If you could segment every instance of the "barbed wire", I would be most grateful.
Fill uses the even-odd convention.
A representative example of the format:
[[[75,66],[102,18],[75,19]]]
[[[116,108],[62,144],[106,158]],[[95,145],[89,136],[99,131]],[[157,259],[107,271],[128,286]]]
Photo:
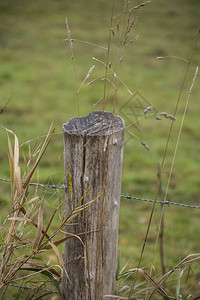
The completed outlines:
[[[200,206],[191,205],[179,203],[168,201],[160,201],[156,200],[148,199],[139,198],[131,196],[127,196],[121,195],[121,198],[125,198],[131,200],[136,200],[148,202],[154,202],[154,200],[157,204],[158,203],[170,206],[171,205],[175,205],[183,207],[194,208],[200,208]]]
[[[30,286],[24,286],[16,284],[8,284],[8,286],[9,286],[25,289],[38,289]],[[54,290],[46,289],[42,289],[40,288],[37,290],[42,291],[54,293],[60,293],[58,291]]]
[[[179,206],[187,208],[195,208],[200,209],[200,206],[191,205],[187,204],[179,203],[168,201],[161,201],[157,200],[147,199],[136,197],[126,195],[121,195],[121,198],[124,198],[128,200],[134,200],[148,202],[154,202],[159,204],[168,205],[168,206],[173,205]],[[29,185],[33,186],[37,186],[42,187],[54,189],[60,189],[64,190],[65,189],[64,186],[51,185],[39,183],[29,183]],[[11,182],[11,180],[7,179],[0,178],[0,181],[7,182]],[[24,183],[23,181],[22,183]]]
[[[55,185],[51,185],[38,183],[29,183],[29,185],[34,186],[44,187],[48,188],[57,189],[64,189],[64,187]],[[0,178],[0,181],[7,182],[11,182],[11,180],[7,179]],[[25,182],[22,182],[23,185]]]

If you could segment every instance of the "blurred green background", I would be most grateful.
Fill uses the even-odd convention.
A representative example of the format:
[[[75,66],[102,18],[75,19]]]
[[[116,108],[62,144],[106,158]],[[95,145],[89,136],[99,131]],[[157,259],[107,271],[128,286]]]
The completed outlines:
[[[12,97],[0,119],[1,125],[12,130],[17,134],[20,144],[46,134],[52,122],[56,128],[56,133],[39,166],[39,179],[44,183],[63,184],[64,175],[62,154],[63,150],[62,124],[78,114],[78,109],[76,92],[93,64],[95,67],[88,82],[102,75],[105,71],[103,65],[93,60],[93,56],[106,63],[107,52],[101,48],[81,42],[74,41],[74,61],[71,60],[69,43],[63,40],[67,38],[65,19],[67,16],[72,38],[107,47],[112,6],[112,1],[100,0],[91,1],[39,0],[32,1],[0,0],[0,109]],[[199,28],[199,20],[200,2],[196,0],[153,1],[140,10],[133,10],[132,17],[139,16],[130,34],[129,40],[139,35],[136,41],[119,52],[116,26],[124,7],[124,1],[115,1],[113,27],[116,36],[111,36],[111,49],[109,61],[119,77],[134,94],[138,92],[145,100],[144,107],[148,103],[158,112],[163,111],[173,115],[187,66],[186,61],[190,55]],[[139,131],[134,126],[127,128],[126,140],[131,139],[125,143],[122,185],[122,194],[145,198],[153,199],[155,194],[158,166],[162,161],[171,121],[166,119],[158,121],[153,117],[147,117],[139,122]],[[167,200],[194,205],[200,205],[199,197],[200,185],[200,117],[199,97],[200,93],[200,78],[198,74],[190,99],[175,163]],[[165,235],[164,239],[165,263],[168,270],[188,254],[198,252],[200,231],[198,209],[170,206],[165,208]],[[129,260],[129,267],[136,267],[140,253],[152,205],[141,202],[121,200],[119,243],[123,264]],[[200,42],[198,40],[183,91],[167,154],[163,186],[165,190],[178,133],[188,93],[196,67],[199,63]],[[103,95],[104,81],[98,80],[88,87],[85,83],[79,93],[78,101],[81,117],[96,109],[102,109],[102,100],[97,106],[93,106]],[[151,230],[141,266],[147,269],[153,264],[160,273],[159,247],[153,255],[160,215],[160,207],[156,206]],[[118,88],[114,113],[122,115],[122,108],[129,100],[134,106],[137,100],[128,93],[126,88],[119,80],[115,80]],[[1,178],[9,178],[7,139],[5,129],[0,127],[1,148],[0,146]],[[10,207],[9,198],[9,185],[0,181],[2,211],[4,216]],[[194,276],[183,287],[185,293],[191,289],[196,290]],[[113,110],[113,94],[112,91],[106,101],[106,110]],[[150,153],[140,145],[140,140],[147,142],[151,149]],[[200,269],[198,264],[193,264],[194,272],[199,277]],[[162,60],[156,60],[156,56],[175,56],[179,58],[168,57]],[[120,29],[126,27],[127,17],[126,15]],[[130,1],[130,7],[137,5],[139,1]],[[127,115],[125,115],[126,126],[129,124]],[[123,52],[123,62],[118,63]],[[27,153],[28,146],[21,147]],[[136,113],[142,115],[142,109]]]

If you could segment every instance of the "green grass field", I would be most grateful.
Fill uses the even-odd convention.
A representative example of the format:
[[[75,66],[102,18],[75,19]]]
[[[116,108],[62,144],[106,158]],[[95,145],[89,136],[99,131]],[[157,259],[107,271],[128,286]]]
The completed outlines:
[[[91,1],[52,1],[18,1],[9,0],[0,2],[0,110],[11,97],[5,110],[0,116],[0,137],[1,141],[0,154],[1,169],[0,178],[9,178],[8,149],[5,127],[14,131],[18,137],[20,144],[38,137],[43,140],[52,122],[57,134],[53,138],[39,166],[39,182],[62,185],[64,177],[62,124],[78,114],[78,109],[76,91],[80,86],[91,66],[96,64],[89,80],[93,80],[105,72],[102,64],[95,61],[91,57],[106,61],[106,50],[83,42],[74,41],[74,64],[71,59],[69,43],[63,40],[67,38],[65,19],[67,16],[71,32],[71,38],[107,47],[112,6],[112,1],[99,0]],[[200,3],[195,0],[160,1],[154,0],[143,8],[131,32],[131,38],[139,35],[136,41],[123,49],[123,60],[121,64],[117,39],[117,27],[118,16],[123,10],[124,1],[115,1],[113,28],[116,36],[111,37],[110,61],[113,69],[118,65],[116,72],[133,94],[139,92],[144,99],[143,105],[152,105],[157,112],[166,112],[173,115],[187,66],[185,61],[189,58],[199,27],[199,15]],[[151,117],[146,117],[139,122],[137,130],[134,126],[128,127],[125,139],[129,141],[125,144],[122,185],[122,194],[150,199],[154,199],[157,181],[158,164],[161,164],[170,127],[171,121],[163,118],[160,122]],[[189,102],[168,193],[167,200],[194,205],[200,205],[199,197],[200,185],[200,132],[200,107],[199,103],[200,87],[198,73]],[[166,269],[169,270],[188,254],[199,252],[199,242],[200,230],[198,209],[171,206],[165,208],[165,220],[164,249]],[[119,245],[123,265],[129,260],[127,269],[137,266],[148,222],[152,204],[121,199]],[[165,190],[183,112],[196,67],[199,63],[200,39],[195,49],[180,101],[167,154],[163,184],[163,190]],[[160,271],[159,245],[155,251],[155,243],[159,224],[160,210],[159,204],[155,210],[148,240],[141,265],[147,272],[153,263],[158,275]],[[102,100],[97,106],[92,106],[103,96],[104,82],[97,79],[92,85],[82,87],[78,99],[80,115],[83,116],[96,109],[102,110]],[[130,96],[123,84],[116,80],[118,91],[116,99],[115,113],[123,116],[126,124],[136,121],[135,117],[127,114],[128,109],[125,105],[129,100],[132,107],[137,103],[137,99]],[[10,189],[8,184],[0,182],[1,198],[1,222],[10,208],[9,198]],[[197,296],[199,288],[194,276],[190,276],[185,284],[186,273],[181,292],[184,298],[192,292]],[[113,110],[113,94],[111,91],[106,103],[106,110]],[[199,263],[195,262],[190,266],[199,280],[200,272]],[[174,281],[169,284],[169,288],[174,294],[176,287],[176,275]],[[147,142],[152,151],[147,151],[140,143],[140,140]],[[131,1],[131,6],[138,5],[139,1]],[[27,153],[28,145],[20,147]],[[137,108],[136,113],[141,115],[143,110]],[[157,56],[167,57],[162,60],[156,60]],[[23,159],[21,155],[22,168],[23,170]],[[127,25],[125,18],[123,26]],[[139,10],[132,13],[137,15]]]

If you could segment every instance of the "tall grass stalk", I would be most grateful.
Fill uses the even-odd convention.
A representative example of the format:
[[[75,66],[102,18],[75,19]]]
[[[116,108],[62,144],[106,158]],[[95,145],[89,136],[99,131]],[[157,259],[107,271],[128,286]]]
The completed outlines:
[[[173,156],[169,174],[166,188],[163,201],[165,202],[167,198],[169,188],[172,175],[175,161],[179,144],[184,122],[188,106],[190,97],[192,92],[193,87],[197,76],[198,71],[198,67],[197,66],[195,72],[192,83],[187,97],[185,106],[179,130]],[[157,237],[155,245],[154,256],[156,251],[158,240],[158,238],[160,233],[162,220],[164,215],[164,204],[162,207],[161,213],[160,220]]]
[[[138,268],[139,268],[141,263],[148,237],[155,208],[155,204],[158,196],[159,190],[163,175],[164,171],[164,166],[168,148],[173,128],[174,122],[172,122],[170,128],[165,148],[161,165],[161,168],[160,177],[157,183],[155,195],[154,200],[151,211],[145,236],[138,264]],[[176,117],[176,115],[179,105],[183,90],[186,80],[188,74],[189,68],[191,64],[194,51],[195,48],[200,34],[200,30],[199,30],[196,36],[191,52],[186,69],[183,80],[178,98],[176,104],[173,116]],[[129,294],[129,299],[131,299],[131,295],[134,289],[135,283],[137,278],[138,272],[136,272],[136,276],[135,276],[133,284]]]

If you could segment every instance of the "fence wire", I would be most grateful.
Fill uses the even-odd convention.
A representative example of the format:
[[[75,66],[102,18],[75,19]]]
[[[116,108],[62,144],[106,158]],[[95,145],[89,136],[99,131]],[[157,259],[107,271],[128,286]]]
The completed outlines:
[[[36,289],[39,291],[42,291],[54,293],[60,293],[58,291],[49,289],[43,289],[39,288],[38,290],[36,287],[26,286],[24,286],[16,284],[8,284],[8,286],[19,288],[24,289]]]
[[[136,200],[148,202],[152,202],[156,201],[154,202],[170,206],[171,205],[175,205],[183,207],[194,208],[200,208],[200,206],[191,205],[179,203],[168,201],[161,201],[155,200],[157,201],[150,199],[146,199],[140,198],[129,196],[127,196],[121,195],[121,198],[125,198],[131,200]]]
[[[169,205],[174,205],[187,208],[195,208],[200,209],[200,206],[198,206],[187,204],[179,203],[168,201],[161,201],[157,200],[147,199],[136,197],[126,195],[121,195],[121,199],[122,198],[129,200],[134,200],[148,202],[154,202],[156,203],[171,206]],[[29,183],[29,185],[34,186],[42,187],[47,188],[56,189],[54,190],[60,189],[64,190],[64,186],[51,185],[39,183]],[[11,180],[7,179],[0,178],[0,181],[5,182],[11,182]],[[24,183],[23,181],[22,183]]]

